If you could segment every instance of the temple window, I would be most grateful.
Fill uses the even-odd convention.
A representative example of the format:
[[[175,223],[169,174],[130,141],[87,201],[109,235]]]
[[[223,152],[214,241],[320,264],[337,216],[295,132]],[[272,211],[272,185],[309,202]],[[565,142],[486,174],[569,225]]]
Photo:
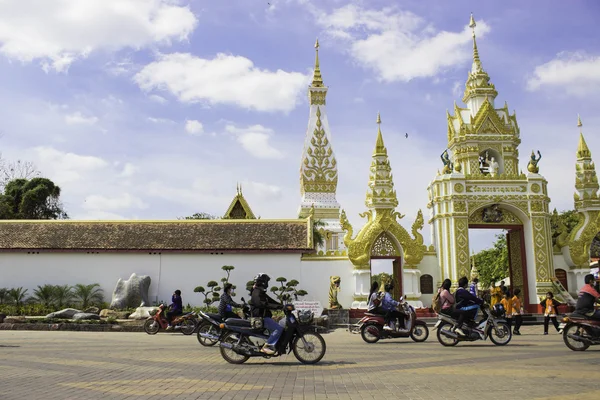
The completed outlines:
[[[338,249],[338,234],[336,233],[328,233],[326,241],[326,251],[337,251]]]
[[[433,283],[433,278],[431,275],[425,274],[427,275],[422,275],[420,278],[420,292],[423,294],[433,294],[434,290]]]

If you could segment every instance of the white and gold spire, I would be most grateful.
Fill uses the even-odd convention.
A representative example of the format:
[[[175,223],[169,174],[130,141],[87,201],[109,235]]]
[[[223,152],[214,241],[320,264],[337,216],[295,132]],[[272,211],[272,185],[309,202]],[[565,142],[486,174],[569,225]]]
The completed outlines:
[[[378,112],[377,121],[378,129],[376,143],[372,158],[372,162],[370,168],[370,174],[367,194],[365,203],[368,208],[373,210],[382,209],[395,209],[398,204],[397,196],[394,187],[391,167],[381,131],[381,118]]]
[[[331,144],[331,136],[326,113],[326,97],[327,89],[324,85],[320,69],[319,54],[319,44],[318,39],[315,44],[315,63],[312,83],[308,89],[310,107],[309,112],[309,121],[305,141],[300,172],[300,182],[302,199],[299,214],[300,218],[308,215],[314,205],[315,218],[321,220],[331,219],[338,223],[340,206],[336,199],[338,176],[337,162]]]
[[[584,138],[582,130],[582,123],[579,114],[577,125],[580,129],[579,141],[577,151],[575,194],[574,197],[576,209],[582,209],[591,206],[596,206],[600,205],[600,200],[598,197],[598,191],[600,187],[596,173],[595,167],[590,150]]]
[[[494,101],[498,93],[497,92],[494,85],[489,82],[490,78],[486,71],[483,68],[479,54],[476,39],[476,35],[475,31],[476,23],[472,13],[471,13],[469,26],[472,30],[473,50],[473,58],[471,70],[468,75],[463,98],[463,101],[471,110],[474,116],[486,100],[490,102],[493,107]]]

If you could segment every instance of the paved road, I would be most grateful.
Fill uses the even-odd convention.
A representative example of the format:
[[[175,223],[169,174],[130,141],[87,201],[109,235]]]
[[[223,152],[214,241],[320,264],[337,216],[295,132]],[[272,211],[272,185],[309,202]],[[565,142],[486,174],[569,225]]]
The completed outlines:
[[[403,339],[368,345],[357,336],[340,330],[325,336],[329,350],[322,362],[315,366],[303,366],[291,355],[286,358],[266,360],[252,360],[241,366],[227,364],[221,357],[217,348],[204,348],[198,344],[195,337],[176,334],[112,333],[0,331],[0,399],[244,399],[474,399],[520,398],[525,399],[571,399],[576,393],[578,399],[599,399],[598,370],[600,363],[600,348],[578,353],[568,350],[557,333],[542,337],[540,326],[522,328],[523,334],[505,347],[497,347],[488,342],[461,344],[454,348],[443,348],[432,333],[427,342],[419,344]]]

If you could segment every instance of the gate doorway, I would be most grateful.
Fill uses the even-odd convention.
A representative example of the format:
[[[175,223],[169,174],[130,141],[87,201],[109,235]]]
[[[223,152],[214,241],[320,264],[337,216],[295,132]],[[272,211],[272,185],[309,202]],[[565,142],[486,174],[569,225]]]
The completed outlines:
[[[402,276],[401,257],[397,256],[389,257],[391,256],[371,256],[370,262],[371,274],[371,284],[376,281],[380,283],[380,291],[384,291],[384,285],[390,281],[394,282],[394,289],[391,296],[396,299],[403,295],[403,283]]]
[[[492,229],[489,225],[469,224],[469,229],[473,229],[500,230],[506,233],[506,244],[508,252],[508,273],[509,287],[513,292],[517,287],[522,291],[520,296],[524,308],[527,309],[529,305],[529,294],[525,243],[524,230],[522,225],[507,225],[495,224]]]

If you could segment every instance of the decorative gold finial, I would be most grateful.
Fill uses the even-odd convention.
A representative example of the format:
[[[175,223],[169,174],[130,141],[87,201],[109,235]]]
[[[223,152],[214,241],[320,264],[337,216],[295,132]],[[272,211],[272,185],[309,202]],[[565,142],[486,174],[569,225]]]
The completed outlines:
[[[379,126],[381,123],[381,121],[380,114],[378,111],[377,120],[376,122]]]
[[[316,53],[314,72],[313,77],[312,86],[315,87],[323,87],[324,85],[321,74],[319,62],[319,56],[318,52],[320,46],[317,38],[315,45],[314,45]]]
[[[374,155],[387,155],[387,150],[384,144],[381,129],[380,130],[381,120],[380,113],[378,112],[377,120],[376,122],[378,125],[378,131],[376,143],[376,147],[374,153]]]
[[[580,118],[580,116],[578,113],[578,121],[577,126],[581,128],[583,126]]]
[[[473,14],[471,13],[469,26],[472,30],[473,44],[473,68],[472,72],[477,72],[482,70],[481,61],[478,52],[478,50],[476,42],[476,36],[475,31],[476,23],[474,19]]]

